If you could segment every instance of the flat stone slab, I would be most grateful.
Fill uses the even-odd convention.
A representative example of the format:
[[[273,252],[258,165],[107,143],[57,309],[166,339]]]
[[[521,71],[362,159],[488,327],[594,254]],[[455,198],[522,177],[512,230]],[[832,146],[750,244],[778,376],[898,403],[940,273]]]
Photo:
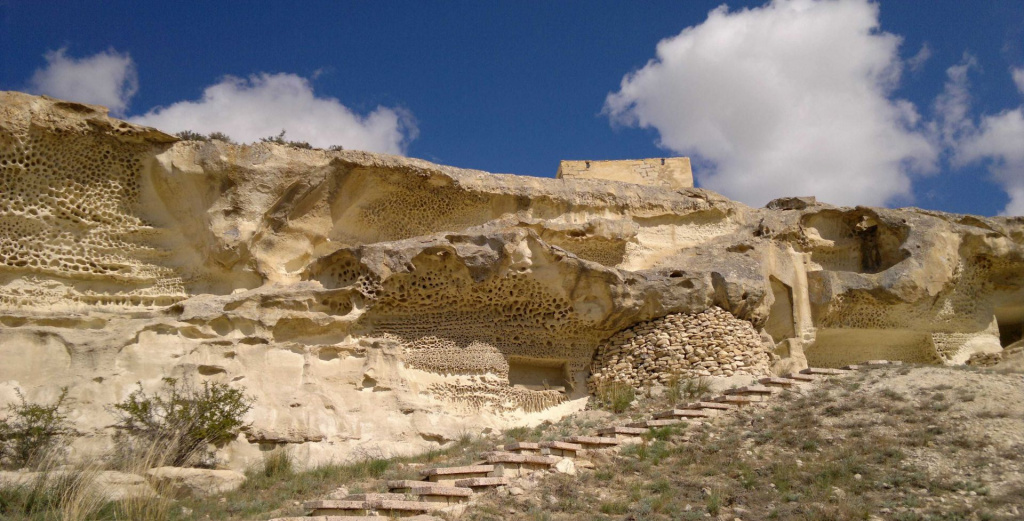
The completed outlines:
[[[751,396],[731,395],[726,395],[715,398],[715,401],[722,403],[726,403],[738,405],[746,405],[759,402],[759,399],[753,398]]]
[[[275,518],[269,521],[380,521],[385,518],[378,516],[360,515],[348,516],[329,515],[325,516],[290,517],[284,518]],[[408,521],[416,519],[425,519],[419,516],[414,517],[404,518],[404,521]],[[437,518],[429,517],[432,520]]]
[[[788,387],[798,385],[804,383],[804,382],[795,379],[779,377],[766,377],[768,378],[763,378],[758,381],[760,384],[774,386],[781,386]]]
[[[494,469],[494,465],[472,465],[474,466],[450,467],[440,467],[421,471],[421,475],[428,477],[433,476],[450,476],[464,474],[484,474],[492,472]]]
[[[471,488],[444,486],[425,483],[418,486],[410,488],[408,493],[413,495],[428,496],[461,497],[470,497],[473,493]]]
[[[616,435],[635,436],[639,436],[646,433],[650,430],[646,428],[633,427],[616,426],[599,429],[598,434],[604,436],[608,435],[612,436]]]
[[[485,459],[489,465],[510,463],[521,464],[544,465],[550,466],[557,463],[560,459],[549,456],[511,453],[507,452],[491,452],[484,455]]]
[[[779,391],[773,388],[761,385],[753,385],[732,389],[726,390],[724,394],[741,395],[769,395],[777,393]]]
[[[828,368],[808,368],[801,371],[802,374],[819,375],[841,375],[846,374],[850,371],[840,369]]]
[[[475,478],[466,478],[455,481],[455,486],[460,487],[472,488],[479,487],[492,487],[509,485],[511,481],[506,477],[477,477]]]
[[[528,442],[515,442],[517,443],[508,444],[504,446],[504,450],[512,452],[523,450],[539,450],[542,446],[538,443]]]
[[[284,518],[275,518],[269,521],[381,521],[388,518],[376,515],[346,515],[342,516],[336,515],[326,515],[324,516],[288,517]],[[443,521],[439,517],[423,514],[407,517],[403,517],[402,521]]]
[[[583,450],[583,445],[561,441],[546,441],[539,444],[541,448],[568,451],[579,451]]]
[[[408,499],[404,493],[365,493],[363,494],[351,494],[342,499],[344,501],[361,501],[368,502],[384,500],[404,500]]]
[[[673,409],[659,412],[654,415],[654,419],[675,418],[705,418],[714,416],[714,413],[705,410],[689,409]]]
[[[737,409],[736,405],[725,403],[706,401],[702,401],[686,405],[684,409],[710,409],[724,411]]]
[[[817,376],[809,374],[791,373],[790,374],[784,375],[783,378],[804,382],[815,382],[818,378]]]
[[[366,510],[370,508],[365,501],[345,500],[319,500],[304,503],[303,508],[314,511],[319,510]]]
[[[648,420],[640,422],[628,423],[626,427],[645,428],[646,429],[670,426],[684,423],[684,421],[679,419],[657,419],[653,420]]]
[[[394,500],[381,500],[379,501],[368,501],[367,504],[371,504],[374,510],[384,510],[396,512],[427,512],[437,510],[446,506],[440,504],[422,501]]]
[[[621,444],[620,440],[614,438],[606,437],[578,436],[572,436],[565,439],[566,442],[583,445],[613,446]]]
[[[426,484],[427,485],[432,484],[431,482],[416,480],[391,480],[386,483],[389,489],[405,489]]]

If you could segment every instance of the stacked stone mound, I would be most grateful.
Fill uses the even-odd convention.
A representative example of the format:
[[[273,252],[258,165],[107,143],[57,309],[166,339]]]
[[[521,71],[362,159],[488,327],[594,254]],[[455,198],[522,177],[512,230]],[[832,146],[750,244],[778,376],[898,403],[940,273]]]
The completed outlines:
[[[751,324],[718,307],[713,307],[703,312],[694,314],[672,314],[650,321],[640,323],[616,334],[598,348],[592,367],[592,375],[588,382],[592,390],[607,382],[623,382],[639,388],[657,384],[668,384],[672,379],[708,376],[769,375],[773,355]]]

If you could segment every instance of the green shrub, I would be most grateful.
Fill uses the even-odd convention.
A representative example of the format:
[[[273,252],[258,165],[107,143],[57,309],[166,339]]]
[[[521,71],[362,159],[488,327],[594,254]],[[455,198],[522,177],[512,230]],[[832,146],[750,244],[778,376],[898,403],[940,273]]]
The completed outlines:
[[[45,454],[64,436],[72,432],[66,413],[62,409],[67,398],[68,390],[65,386],[54,404],[47,405],[28,402],[20,389],[15,389],[20,402],[7,405],[7,416],[0,420],[0,461],[16,468],[22,468],[32,463]]]
[[[152,447],[159,444],[165,448],[163,455],[164,463],[176,466],[185,466],[194,464],[210,455],[207,451],[209,445],[220,445],[231,440],[247,425],[242,418],[252,407],[252,399],[241,390],[232,388],[225,384],[205,382],[201,387],[172,378],[165,378],[163,390],[151,396],[143,390],[141,385],[123,401],[113,405],[113,412],[117,418],[117,427],[144,442],[144,446]]]

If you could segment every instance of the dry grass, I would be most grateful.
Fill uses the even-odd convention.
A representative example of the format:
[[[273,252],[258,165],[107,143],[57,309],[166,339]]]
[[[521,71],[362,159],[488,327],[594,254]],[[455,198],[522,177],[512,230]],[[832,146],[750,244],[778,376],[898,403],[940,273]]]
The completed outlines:
[[[576,475],[536,474],[518,484],[527,490],[521,497],[497,490],[483,494],[460,520],[645,520],[734,519],[835,520],[880,518],[897,520],[1024,519],[1024,424],[1019,376],[993,375],[984,372],[905,367],[870,371],[828,381],[803,393],[785,393],[771,401],[707,423],[683,424],[652,430],[638,443],[590,456],[597,468]],[[368,453],[359,461],[298,471],[286,450],[270,451],[262,463],[247,471],[247,481],[240,489],[211,498],[175,500],[168,494],[107,503],[88,490],[91,469],[83,467],[29,487],[0,489],[0,517],[14,521],[140,519],[160,521],[195,520],[254,520],[305,514],[299,502],[326,497],[343,485],[348,493],[385,491],[387,479],[415,479],[425,466],[468,464],[498,443],[555,439],[642,417],[689,396],[682,380],[659,395],[634,397],[621,414],[594,410],[532,428],[517,428],[492,437],[464,436],[446,448],[407,458]],[[160,459],[157,452],[135,456],[119,462],[121,469],[138,473]]]
[[[1001,381],[995,375],[949,369],[905,367],[870,371],[830,380],[803,394],[789,393],[769,402],[711,422],[668,433],[651,432],[643,442],[622,448],[616,456],[596,457],[597,469],[573,477],[549,475],[526,481],[527,494],[518,497],[491,491],[464,516],[469,520],[529,519],[557,521],[576,520],[684,520],[688,519],[815,520],[891,519],[900,520],[953,520],[1024,519],[1024,444],[1024,419],[1021,414],[1019,375]],[[999,398],[1018,400],[1016,407],[993,413],[992,406],[978,403],[1001,389],[1013,395]],[[945,372],[957,372],[958,383],[946,383]],[[963,421],[992,423],[965,430]],[[1001,438],[987,433],[991,429],[1009,434]],[[571,502],[560,496],[559,490],[569,491]]]

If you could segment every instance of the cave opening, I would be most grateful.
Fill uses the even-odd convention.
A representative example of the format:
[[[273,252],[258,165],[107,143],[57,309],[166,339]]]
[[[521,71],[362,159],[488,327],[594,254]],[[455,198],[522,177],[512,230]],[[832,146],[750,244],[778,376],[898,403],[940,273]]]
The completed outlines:
[[[568,361],[564,359],[553,359],[513,356],[508,359],[509,369],[508,376],[510,386],[538,391],[543,390],[556,390],[564,393],[569,388]]]
[[[1000,345],[1004,348],[1024,340],[1024,305],[1009,305],[995,308],[995,316],[998,327],[1000,340]]]
[[[765,329],[776,343],[788,338],[796,337],[792,288],[773,276],[769,276],[769,280],[774,299],[770,309],[768,319],[765,325]]]

